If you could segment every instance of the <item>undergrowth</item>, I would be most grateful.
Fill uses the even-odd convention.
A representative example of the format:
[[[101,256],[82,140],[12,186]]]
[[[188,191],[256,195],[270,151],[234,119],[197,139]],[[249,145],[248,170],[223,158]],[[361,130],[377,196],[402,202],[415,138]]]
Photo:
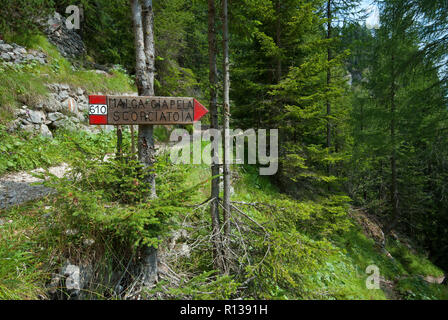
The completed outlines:
[[[158,199],[146,200],[149,190],[145,179],[146,173],[133,155],[125,154],[120,159],[109,155],[114,149],[114,132],[95,135],[86,133],[70,134],[61,133],[59,142],[71,156],[71,174],[64,179],[53,177],[46,183],[59,192],[36,203],[19,206],[0,212],[0,218],[7,223],[1,224],[0,258],[8,263],[0,263],[0,299],[34,299],[46,296],[45,285],[54,273],[68,260],[73,263],[95,265],[94,278],[83,297],[97,299],[122,298],[135,279],[131,272],[123,272],[127,266],[138,263],[138,249],[147,245],[158,247],[165,254],[173,253],[166,242],[173,230],[184,229],[188,235],[177,244],[187,244],[191,251],[187,256],[179,256],[165,261],[177,276],[161,278],[157,286],[143,295],[148,298],[191,299],[384,299],[388,298],[382,289],[366,289],[367,276],[366,269],[369,265],[377,266],[382,277],[396,282],[396,291],[405,299],[447,299],[446,287],[424,283],[417,275],[423,273],[438,275],[441,271],[432,265],[425,257],[398,244],[388,248],[395,259],[387,258],[349,217],[350,199],[343,195],[336,194],[318,199],[295,199],[283,194],[265,177],[258,176],[255,166],[234,167],[234,184],[231,248],[236,255],[230,274],[222,276],[214,270],[211,242],[207,240],[211,232],[208,201],[210,186],[210,168],[206,165],[172,165],[168,154],[159,155],[156,167]],[[125,150],[129,149],[129,133],[124,133]],[[118,282],[123,288],[117,294],[116,287]]]

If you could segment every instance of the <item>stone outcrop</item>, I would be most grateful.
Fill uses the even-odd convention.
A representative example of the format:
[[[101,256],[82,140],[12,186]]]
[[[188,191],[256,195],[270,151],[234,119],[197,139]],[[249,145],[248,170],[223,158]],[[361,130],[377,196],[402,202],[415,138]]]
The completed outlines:
[[[53,274],[52,279],[47,288],[51,299],[64,300],[77,300],[86,298],[89,294],[87,289],[93,276],[93,268],[89,265],[75,265],[67,261],[58,274]]]
[[[33,61],[43,64],[47,64],[47,56],[43,52],[35,50],[28,50],[21,46],[14,43],[9,44],[4,42],[3,40],[0,40],[0,61],[3,61],[11,65],[14,64],[19,64],[28,62]]]
[[[16,120],[11,123],[9,130],[12,131],[19,129],[27,131],[39,133],[47,137],[52,137],[52,131],[61,128],[68,130],[76,130],[80,129],[89,130],[86,125],[87,119],[88,101],[88,97],[85,91],[81,88],[73,88],[65,84],[50,84],[46,86],[50,89],[49,97],[43,101],[32,107],[27,106],[23,106],[16,111]]]
[[[54,15],[49,18],[47,22],[44,30],[50,42],[56,46],[59,51],[64,57],[74,59],[83,56],[86,52],[85,46],[80,35],[73,29],[68,29],[66,25],[66,19],[56,12]]]

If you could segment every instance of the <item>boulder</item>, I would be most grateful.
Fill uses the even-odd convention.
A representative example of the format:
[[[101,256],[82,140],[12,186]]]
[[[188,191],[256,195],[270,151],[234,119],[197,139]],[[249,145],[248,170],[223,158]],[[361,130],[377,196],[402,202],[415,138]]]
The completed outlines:
[[[34,125],[30,124],[26,125],[25,124],[21,124],[20,128],[24,131],[29,132],[34,132],[35,128],[34,129]]]
[[[0,51],[9,51],[13,50],[13,47],[10,45],[5,43],[1,43],[3,44],[0,44]]]
[[[43,111],[28,110],[28,120],[33,123],[36,124],[41,124],[45,122],[46,118],[46,117]]]
[[[62,101],[63,101],[67,99],[68,97],[69,99],[69,94],[67,90],[62,89],[59,93],[58,97],[59,99],[57,100]]]
[[[46,101],[42,103],[42,105],[43,109],[47,112],[54,112],[61,111],[62,109],[60,102],[53,97],[49,97]]]
[[[75,114],[78,112],[78,107],[76,101],[72,98],[70,97],[66,99],[62,102],[63,107],[68,111]]]
[[[62,273],[65,278],[65,286],[67,290],[70,295],[70,297],[78,297],[81,289],[81,280],[80,269],[77,265],[67,264],[63,269],[61,273]]]
[[[52,138],[53,136],[53,135],[46,124],[42,124],[39,131],[41,135],[48,138]]]
[[[73,131],[77,130],[77,127],[75,123],[69,119],[67,118],[63,118],[52,123],[51,126],[57,129],[65,129],[69,131]]]
[[[12,59],[11,55],[10,54],[5,52],[6,53],[1,53],[0,56],[1,59],[7,61],[11,61]]]
[[[47,117],[49,121],[53,122],[61,119],[65,117],[62,113],[58,112],[51,112],[53,113],[48,113]]]

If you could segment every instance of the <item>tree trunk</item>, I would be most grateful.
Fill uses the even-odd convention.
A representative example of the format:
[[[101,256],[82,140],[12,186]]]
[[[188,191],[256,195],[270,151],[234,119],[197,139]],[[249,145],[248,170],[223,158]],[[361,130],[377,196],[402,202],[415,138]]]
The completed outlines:
[[[217,54],[215,20],[215,4],[214,0],[208,0],[208,33],[209,55],[209,71],[210,93],[210,104],[211,128],[218,129],[217,91],[217,67],[216,58]],[[211,199],[212,197],[211,208],[212,237],[214,256],[214,264],[216,269],[223,270],[224,264],[222,252],[222,245],[220,233],[219,206],[219,178],[217,177],[220,173],[219,164],[217,160],[219,156],[217,151],[212,148],[212,165],[211,169],[213,178],[211,185]]]
[[[142,87],[142,92],[138,95],[149,96],[154,96],[154,83],[155,61],[155,48],[154,43],[153,20],[152,0],[143,0],[143,16],[142,18],[144,30],[144,55],[146,59],[145,68],[145,73],[147,77],[147,85]],[[139,136],[140,160],[145,163],[148,167],[152,167],[155,161],[155,150],[153,134],[154,125],[139,125]],[[150,174],[148,178],[151,188],[151,198],[157,198],[156,192],[155,177],[154,174]]]
[[[139,95],[147,96],[154,95],[154,52],[153,29],[153,23],[152,0],[143,0],[143,11],[141,3],[137,0],[131,0],[133,21],[135,38],[136,58],[136,81]],[[139,160],[143,163],[146,168],[151,168],[155,161],[155,152],[153,134],[153,125],[139,125],[138,140],[138,150]],[[150,247],[145,247],[142,251],[142,266],[143,282],[144,286],[150,286],[156,281],[157,275],[157,249]],[[155,181],[155,175],[151,172],[147,178],[151,188],[151,198],[156,198]]]
[[[327,107],[327,148],[331,148],[331,124],[330,120],[331,112],[331,105],[330,100],[327,96],[327,103],[326,101]],[[332,21],[331,0],[327,0],[327,40],[331,39],[332,33],[332,27],[331,23]],[[331,82],[332,79],[331,70],[330,66],[328,66],[327,71],[327,87],[329,90]],[[327,60],[329,63],[332,59],[332,50],[329,45],[327,52]]]
[[[231,182],[230,169],[230,144],[231,142],[229,134],[230,112],[230,100],[229,96],[230,84],[230,73],[229,50],[228,12],[228,0],[222,0],[223,40],[223,57],[224,61],[223,66],[224,73],[223,94],[223,119],[224,141],[224,166],[223,170],[224,178],[223,225],[224,223],[224,241],[225,257],[227,261],[229,256],[227,249],[230,244],[230,216],[231,212],[230,201],[230,186]],[[226,262],[226,268],[228,265]]]
[[[389,223],[387,230],[388,234],[392,229],[398,222],[399,216],[399,201],[398,188],[397,175],[396,152],[396,135],[395,131],[396,121],[396,110],[395,97],[396,93],[395,82],[395,73],[394,69],[395,57],[392,53],[391,61],[392,61],[391,71],[392,81],[391,85],[390,110],[391,115],[390,128],[391,141],[392,149],[390,161],[391,167],[391,182],[390,193],[392,212],[392,216],[391,223]]]
[[[276,3],[276,11],[277,15],[276,28],[276,44],[279,49],[281,48],[281,14],[280,12],[281,0],[277,0]],[[282,61],[281,54],[279,54],[278,58],[277,56],[276,76],[277,83],[281,82],[282,72]]]

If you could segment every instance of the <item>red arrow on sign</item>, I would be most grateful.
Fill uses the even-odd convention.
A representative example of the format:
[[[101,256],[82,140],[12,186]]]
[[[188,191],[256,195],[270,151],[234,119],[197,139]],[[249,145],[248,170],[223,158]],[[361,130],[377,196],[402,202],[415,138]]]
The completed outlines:
[[[210,111],[209,110],[205,108],[202,104],[195,99],[194,100],[194,121],[198,121],[201,118],[206,114]]]

